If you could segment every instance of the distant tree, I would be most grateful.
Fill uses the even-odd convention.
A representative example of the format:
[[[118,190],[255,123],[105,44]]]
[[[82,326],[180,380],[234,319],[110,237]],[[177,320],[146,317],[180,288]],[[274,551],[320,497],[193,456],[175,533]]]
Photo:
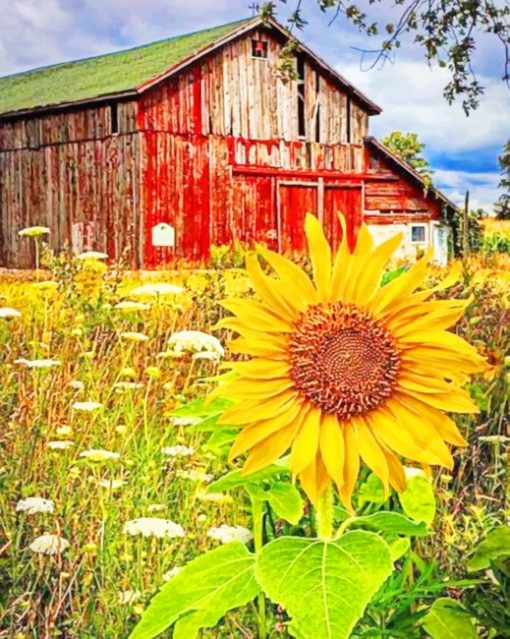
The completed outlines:
[[[414,44],[424,52],[426,59],[448,70],[451,78],[443,90],[444,97],[450,104],[458,98],[462,99],[463,110],[468,114],[479,106],[479,100],[485,89],[478,81],[473,66],[473,55],[482,34],[488,34],[500,43],[502,48],[502,78],[508,85],[510,78],[510,5],[508,0],[369,0],[365,2],[354,0],[316,0],[321,10],[333,14],[332,20],[342,19],[356,26],[365,35],[379,37],[378,47],[363,53],[373,54],[373,67],[381,60],[388,59],[402,44],[406,34],[414,35]],[[277,0],[258,4],[262,17],[274,16],[280,3],[296,3],[288,21],[290,30],[303,28],[307,23],[302,7],[302,0]],[[395,18],[381,25],[377,13],[377,6],[386,6]]]
[[[399,131],[395,131],[382,139],[383,144],[391,151],[412,167],[423,176],[426,181],[427,185],[430,185],[433,172],[428,161],[421,155],[426,145],[420,142],[416,133],[403,133]]]
[[[510,141],[509,139],[503,150],[502,155],[498,157],[500,166],[502,178],[498,186],[505,190],[500,196],[495,204],[495,209],[498,219],[510,219]]]

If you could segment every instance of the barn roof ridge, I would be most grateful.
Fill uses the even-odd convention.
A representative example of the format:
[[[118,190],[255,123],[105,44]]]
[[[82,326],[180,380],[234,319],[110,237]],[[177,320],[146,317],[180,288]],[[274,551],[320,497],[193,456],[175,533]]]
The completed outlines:
[[[441,190],[436,187],[427,184],[423,176],[409,164],[390,150],[390,149],[374,136],[366,136],[364,139],[365,146],[371,147],[396,166],[398,170],[405,173],[416,181],[426,190],[428,195],[432,195],[441,201],[450,211],[454,212],[458,210],[458,206],[453,203]]]
[[[0,77],[0,118],[22,116],[28,114],[66,108],[125,97],[135,97],[178,71],[183,67],[236,37],[262,24],[269,25],[288,37],[286,29],[274,19],[264,20],[258,17],[239,20],[207,29],[179,35],[126,49],[41,67],[11,75]],[[303,43],[298,41],[299,47],[338,82],[372,114],[380,113],[381,109]],[[115,60],[121,64],[110,65],[111,83],[108,74],[101,84],[91,85],[89,75],[98,70],[96,66],[106,61]],[[143,51],[155,54],[151,59],[146,59],[149,69],[123,69],[125,73],[121,73],[120,68],[129,64],[144,62]],[[162,48],[167,55],[163,61],[159,61],[158,54]],[[54,87],[54,75],[60,76],[60,86]],[[171,51],[171,45],[181,44],[179,51]]]

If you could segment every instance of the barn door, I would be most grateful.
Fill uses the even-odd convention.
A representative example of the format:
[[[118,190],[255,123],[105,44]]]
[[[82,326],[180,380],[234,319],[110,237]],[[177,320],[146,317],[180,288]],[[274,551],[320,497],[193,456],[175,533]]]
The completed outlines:
[[[318,216],[319,200],[319,183],[307,182],[279,182],[278,187],[278,222],[279,248],[280,252],[297,251],[304,251],[306,244],[304,229],[304,222],[307,212]]]
[[[339,212],[344,214],[347,224],[347,230],[349,246],[353,249],[359,228],[362,222],[362,190],[361,185],[348,185],[324,184],[323,211],[323,217],[326,236],[335,251],[338,247],[342,237],[341,227],[338,217]]]
[[[236,176],[234,180],[233,199],[233,218],[229,229],[232,239],[238,239],[243,242],[252,245],[256,242],[261,242],[273,250],[277,248],[277,224],[274,191],[274,179],[270,177]]]

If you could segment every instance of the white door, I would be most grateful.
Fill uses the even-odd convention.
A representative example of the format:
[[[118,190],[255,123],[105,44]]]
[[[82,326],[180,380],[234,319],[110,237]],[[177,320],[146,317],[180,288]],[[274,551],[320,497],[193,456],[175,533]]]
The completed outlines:
[[[434,261],[442,266],[446,266],[448,262],[448,241],[450,233],[450,228],[447,226],[436,224],[432,224],[432,244],[434,251]]]

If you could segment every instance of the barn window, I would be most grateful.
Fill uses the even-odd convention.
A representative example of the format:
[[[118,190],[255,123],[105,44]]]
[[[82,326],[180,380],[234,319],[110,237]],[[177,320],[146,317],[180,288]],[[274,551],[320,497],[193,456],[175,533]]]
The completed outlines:
[[[297,100],[298,130],[298,138],[306,138],[305,104],[305,56],[301,54],[297,56]]]
[[[425,224],[415,224],[410,226],[410,232],[411,238],[410,240],[412,244],[421,244],[426,243],[427,239],[427,228]]]
[[[262,40],[252,39],[252,57],[259,59],[268,59],[268,42]]]
[[[119,126],[118,107],[118,103],[115,102],[110,105],[110,116],[111,130],[111,134],[119,134]]]

